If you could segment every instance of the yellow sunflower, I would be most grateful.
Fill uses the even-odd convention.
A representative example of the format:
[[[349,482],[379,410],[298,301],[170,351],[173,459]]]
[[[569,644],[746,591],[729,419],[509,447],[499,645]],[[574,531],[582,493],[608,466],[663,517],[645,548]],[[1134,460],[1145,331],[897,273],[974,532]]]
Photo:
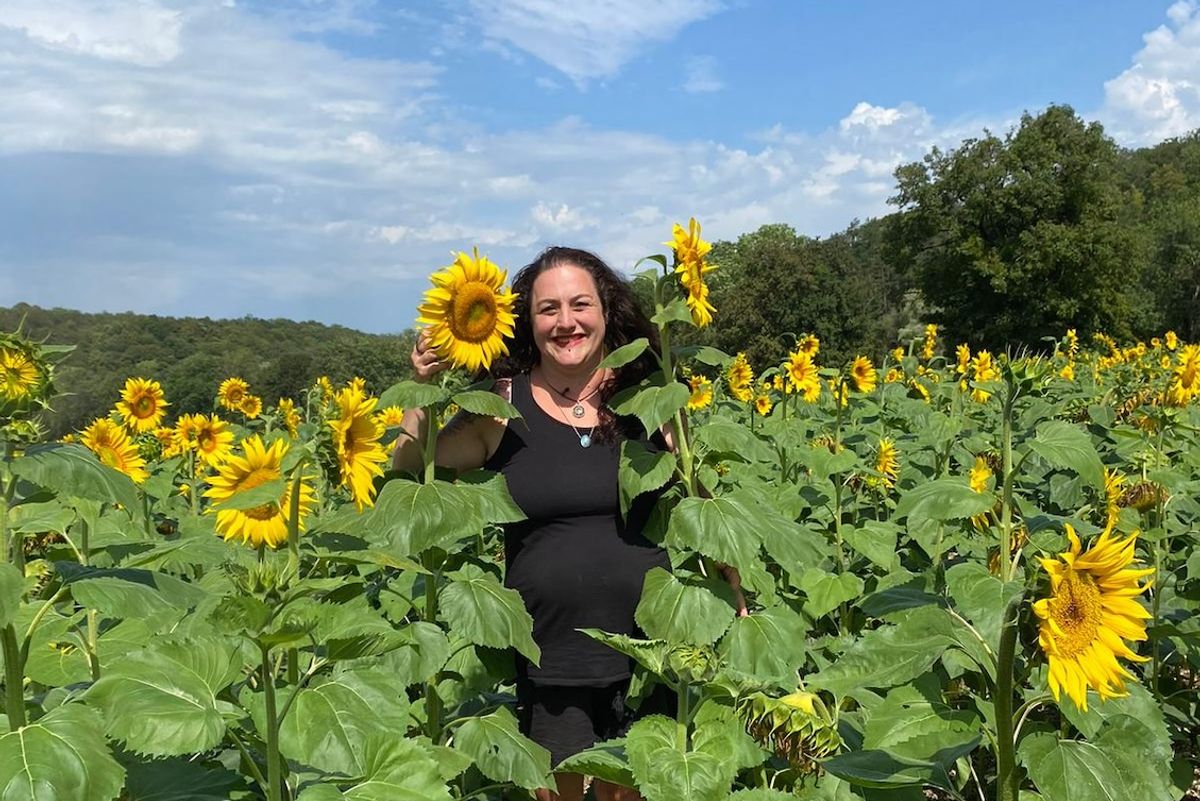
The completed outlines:
[[[877,382],[877,371],[869,358],[864,356],[857,356],[851,365],[850,374],[856,390],[865,393],[870,393],[875,389]]]
[[[999,371],[989,351],[981,350],[971,362],[973,377],[974,382],[996,381],[1000,376]],[[984,403],[991,397],[991,393],[976,387],[972,392],[972,399],[977,402]]]
[[[921,399],[926,403],[931,403],[931,395],[928,388],[920,381],[914,378],[907,381],[908,392],[906,393],[908,397]]]
[[[290,398],[280,398],[277,406],[279,418],[291,436],[295,438],[298,434],[298,429],[300,422],[300,418],[299,414],[296,410],[294,401]]]
[[[374,488],[373,478],[383,474],[383,469],[380,465],[388,460],[387,450],[378,442],[384,431],[375,421],[372,414],[378,398],[369,397],[352,386],[338,392],[334,397],[341,416],[329,422],[333,435],[340,471],[340,484],[348,489],[359,511],[368,506],[373,506]]]
[[[261,398],[255,395],[245,394],[238,405],[238,409],[249,419],[256,419],[260,416],[263,407]]]
[[[971,364],[971,353],[969,345],[962,343],[956,347],[956,374],[960,376],[965,376]]]
[[[121,396],[116,406],[126,426],[136,433],[150,432],[159,425],[165,416],[167,404],[159,382],[140,378],[129,378],[125,383]]]
[[[745,353],[739,351],[727,370],[726,375],[727,384],[731,395],[743,403],[749,403],[752,399],[753,393],[752,384],[754,375]]]
[[[988,490],[994,474],[987,460],[981,455],[977,455],[973,465],[969,472],[969,484],[972,491],[981,494]],[[985,513],[972,516],[971,521],[976,529],[982,531],[986,529],[989,515]]]
[[[880,475],[872,478],[872,482],[887,488],[892,488],[898,475],[899,465],[899,452],[891,438],[882,438],[879,442],[876,454],[875,471]]]
[[[20,350],[0,346],[0,395],[9,400],[16,401],[31,397],[39,382],[39,372],[36,365]]]
[[[127,475],[136,483],[143,483],[150,475],[145,468],[145,459],[141,456],[137,447],[130,439],[124,429],[107,418],[98,418],[81,433],[81,442],[95,454],[102,463]]]
[[[375,413],[375,419],[378,425],[385,429],[395,428],[401,426],[403,421],[404,410],[401,407],[393,405],[384,408]]]
[[[691,391],[687,404],[688,411],[696,411],[708,407],[713,402],[713,392],[712,383],[708,378],[697,374],[689,377],[688,382]]]
[[[930,323],[926,325],[924,335],[922,354],[922,359],[927,362],[934,357],[936,350],[938,334],[938,325]]]
[[[1075,377],[1075,366],[1073,362],[1068,362],[1059,372],[1059,377],[1060,377],[1068,381],[1073,381]]]
[[[814,359],[819,354],[820,348],[820,341],[818,337],[812,334],[805,334],[798,339],[796,345],[796,350],[805,354]]]
[[[1152,616],[1135,599],[1150,586],[1137,581],[1153,574],[1153,569],[1131,568],[1137,534],[1121,539],[1114,538],[1106,530],[1085,553],[1073,527],[1065,525],[1071,548],[1055,557],[1040,560],[1050,579],[1050,596],[1034,603],[1032,609],[1039,619],[1039,643],[1049,662],[1048,685],[1057,701],[1064,690],[1081,710],[1087,710],[1087,691],[1089,687],[1097,691],[1102,700],[1125,695],[1124,678],[1133,676],[1117,661],[1118,657],[1136,661],[1146,661],[1127,646],[1123,640],[1137,641],[1146,640],[1145,621]]]
[[[818,370],[811,355],[801,348],[789,354],[783,366],[788,382],[788,392],[805,392],[806,401],[813,390],[814,385],[816,395],[819,396],[820,390],[820,380]]]
[[[905,350],[901,347],[897,346],[892,350],[890,354],[893,360],[898,363],[902,361],[905,357]]]
[[[181,451],[185,453],[195,450],[197,446],[197,429],[204,416],[197,414],[182,414],[176,422],[175,431],[175,439]]]
[[[232,454],[209,481],[211,487],[204,492],[205,496],[218,503],[272,481],[282,478],[281,465],[288,448],[284,439],[276,440],[267,448],[259,435],[255,435],[242,442],[242,455]],[[255,547],[265,544],[274,548],[286,543],[291,502],[292,482],[286,480],[278,498],[247,509],[218,509],[216,529],[227,540],[238,539]],[[313,490],[306,480],[300,482],[298,530],[304,531],[305,519],[314,504]]]
[[[160,456],[165,459],[180,455],[181,449],[176,437],[176,428],[173,426],[161,426],[154,429],[152,433],[160,447]]]
[[[215,414],[210,417],[202,414],[196,414],[194,422],[196,456],[205,464],[215,467],[227,460],[232,451],[233,433],[229,427],[229,423],[218,418]]]
[[[1178,347],[1178,336],[1173,330],[1165,332],[1164,339],[1167,349],[1173,351]]]
[[[675,263],[675,270],[683,287],[687,293],[687,304],[691,312],[693,321],[697,327],[702,328],[710,324],[715,309],[708,300],[709,290],[703,277],[716,267],[707,263],[706,256],[711,250],[711,244],[700,238],[701,228],[693,216],[686,230],[679,224],[673,225],[673,240],[665,244],[673,248]]]
[[[314,387],[320,390],[322,402],[325,403],[332,401],[335,392],[328,376],[322,375],[314,382]]]
[[[446,358],[455,366],[463,366],[472,371],[487,369],[495,358],[509,352],[505,340],[513,335],[515,320],[512,309],[517,297],[510,291],[502,288],[508,274],[475,249],[472,256],[460,251],[452,265],[430,276],[434,286],[425,293],[423,302],[419,307],[418,323],[428,327],[431,344],[442,358]]]
[[[1173,370],[1165,399],[1168,404],[1174,406],[1185,406],[1194,398],[1200,395],[1200,345],[1185,345],[1177,355],[1177,363]]]
[[[238,410],[243,400],[249,392],[249,384],[239,377],[230,377],[221,383],[218,389],[218,403],[227,410],[234,411]]]
[[[772,399],[764,387],[760,394],[755,395],[754,402],[755,411],[761,416],[765,417],[769,415],[773,407],[773,403]]]
[[[1079,343],[1076,329],[1073,328],[1066,331],[1065,339],[1067,355],[1069,360],[1074,358],[1077,354],[1079,349]]]
[[[885,383],[895,383],[902,382],[906,379],[903,370],[896,368],[889,368],[889,369],[885,376]]]

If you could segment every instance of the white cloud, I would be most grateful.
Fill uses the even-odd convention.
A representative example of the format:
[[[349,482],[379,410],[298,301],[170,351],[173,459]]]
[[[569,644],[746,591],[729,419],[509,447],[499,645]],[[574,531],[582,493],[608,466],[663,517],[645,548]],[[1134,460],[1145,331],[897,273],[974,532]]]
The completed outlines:
[[[707,56],[688,58],[685,64],[685,78],[682,88],[689,93],[706,93],[717,92],[724,88],[724,84],[717,75],[717,63],[714,58]]]
[[[1167,13],[1169,22],[1143,36],[1144,47],[1134,56],[1133,65],[1105,84],[1105,101],[1098,114],[1110,135],[1127,145],[1145,145],[1183,134],[1200,126],[1200,7],[1191,0],[1181,0],[1170,7]]]
[[[647,46],[670,40],[687,25],[716,13],[721,7],[718,0],[592,0],[588,2],[571,3],[558,0],[470,0],[485,37],[523,50],[560,71],[581,87],[591,80],[611,77]]]
[[[535,207],[531,209],[530,214],[534,221],[544,228],[556,233],[561,232],[573,232],[581,230],[590,224],[577,208],[570,208],[567,204],[561,203],[556,208],[540,201]]]
[[[0,19],[0,27],[21,31],[32,40],[47,47],[85,56],[146,67],[162,65],[176,58],[181,50],[180,37],[183,21],[183,13],[151,3],[134,3],[97,0],[90,2],[59,2],[55,0],[6,0]]]

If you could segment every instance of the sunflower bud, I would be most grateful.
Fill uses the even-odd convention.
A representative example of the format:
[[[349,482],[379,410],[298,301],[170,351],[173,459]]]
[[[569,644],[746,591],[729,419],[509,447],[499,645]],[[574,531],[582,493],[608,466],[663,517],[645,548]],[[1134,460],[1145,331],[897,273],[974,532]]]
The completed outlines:
[[[680,680],[690,684],[701,684],[709,681],[714,677],[717,667],[717,657],[712,647],[702,646],[681,645],[672,649],[668,656],[668,665]]]
[[[836,721],[818,695],[802,691],[797,691],[780,698],[775,698],[760,692],[756,692],[742,698],[738,704],[738,712],[746,726],[747,732],[759,743],[787,761],[803,773],[816,772],[818,761],[840,750],[842,744]]]

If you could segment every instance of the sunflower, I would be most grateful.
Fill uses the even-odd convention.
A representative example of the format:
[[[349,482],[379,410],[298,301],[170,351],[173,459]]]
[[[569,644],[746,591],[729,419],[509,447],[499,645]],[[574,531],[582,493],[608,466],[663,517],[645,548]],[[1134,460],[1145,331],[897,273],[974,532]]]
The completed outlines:
[[[1120,500],[1125,490],[1126,477],[1119,472],[1106,467],[1103,472],[1104,480],[1105,510],[1105,531],[1111,531],[1115,526],[1119,518],[1120,510]]]
[[[145,469],[145,459],[140,455],[137,447],[129,438],[125,430],[107,418],[98,418],[81,433],[81,442],[95,454],[102,463],[127,475],[136,483],[142,483],[150,476]]]
[[[1065,336],[1065,342],[1068,359],[1071,360],[1077,355],[1079,348],[1079,344],[1076,329],[1072,328],[1067,330]]]
[[[765,379],[760,385],[757,393],[754,398],[753,402],[755,410],[759,416],[765,417],[769,415],[773,407],[774,403],[770,394],[771,386]]]
[[[974,382],[986,382],[998,379],[1000,374],[989,351],[981,350],[971,362],[973,377]],[[981,403],[985,402],[991,397],[991,393],[976,387],[972,392],[972,400]]]
[[[294,401],[290,398],[279,398],[277,409],[279,418],[291,436],[295,438],[298,434],[298,429],[300,422],[300,418],[299,414],[296,410]]]
[[[459,252],[453,264],[429,276],[434,286],[425,293],[423,302],[419,307],[418,323],[428,327],[431,344],[442,358],[447,358],[455,366],[463,366],[472,371],[488,368],[497,356],[509,353],[504,339],[512,337],[515,323],[513,308],[517,296],[510,291],[502,288],[508,274],[484,256],[480,257],[476,248],[471,255]]]
[[[173,426],[161,426],[154,429],[152,433],[159,445],[161,458],[167,459],[179,455],[182,451],[176,436],[176,428]]]
[[[897,383],[902,382],[906,379],[903,370],[896,368],[889,368],[889,369],[885,376],[884,383]]]
[[[387,450],[379,442],[384,430],[371,416],[378,399],[366,395],[355,387],[347,387],[336,394],[335,398],[340,414],[338,418],[330,421],[341,477],[340,484],[348,488],[359,511],[368,506],[373,506],[374,487],[373,478],[384,474],[380,464],[388,460]]]
[[[256,419],[260,416],[263,406],[261,398],[255,395],[245,394],[238,405],[238,410],[249,419]]]
[[[1185,406],[1194,398],[1200,395],[1200,345],[1185,345],[1177,355],[1177,363],[1172,372],[1170,383],[1165,399],[1168,404],[1174,406]]]
[[[747,358],[744,352],[739,352],[727,370],[726,377],[730,394],[738,400],[744,403],[751,402],[753,394],[752,384],[754,375]]]
[[[242,442],[242,455],[232,454],[209,481],[211,485],[203,494],[217,503],[282,477],[281,465],[288,448],[285,440],[279,439],[265,446],[260,436],[255,435]],[[263,545],[278,547],[287,541],[292,488],[293,482],[285,482],[278,498],[247,509],[217,509],[217,531],[228,541],[236,538],[255,547]],[[304,520],[314,504],[313,490],[307,482],[302,480],[300,486],[298,530],[304,530]]]
[[[1039,643],[1049,662],[1048,686],[1057,701],[1064,690],[1081,710],[1087,711],[1087,689],[1096,689],[1102,700],[1125,695],[1124,678],[1132,676],[1117,660],[1118,656],[1138,662],[1147,660],[1132,651],[1123,640],[1139,641],[1147,638],[1144,621],[1151,616],[1135,599],[1149,587],[1149,582],[1139,585],[1138,580],[1153,574],[1153,569],[1128,568],[1134,559],[1136,533],[1122,539],[1113,538],[1108,531],[1103,532],[1085,553],[1073,528],[1069,524],[1064,527],[1071,547],[1056,558],[1042,558],[1041,562],[1050,579],[1050,596],[1034,603],[1032,609],[1039,619]]]
[[[896,346],[890,353],[893,360],[898,363],[902,361],[905,356],[905,352],[902,347]]]
[[[687,229],[676,223],[673,227],[673,241],[665,243],[672,248],[674,254],[675,272],[687,294],[687,304],[691,312],[694,324],[699,328],[703,328],[710,324],[715,309],[708,300],[709,290],[704,278],[707,273],[712,271],[716,267],[707,263],[706,258],[711,249],[711,244],[700,238],[701,227],[694,217],[689,220]]]
[[[972,491],[980,494],[986,492],[994,476],[994,472],[986,459],[981,455],[977,455],[973,465],[969,472],[969,485]],[[971,516],[971,522],[977,530],[982,531],[987,528],[988,520],[988,513]]]
[[[850,370],[850,375],[857,391],[870,394],[875,388],[877,383],[877,371],[869,358],[864,356],[857,356],[852,363]]]
[[[318,377],[314,384],[314,388],[318,389],[321,395],[322,403],[327,403],[332,401],[335,391],[328,376],[323,375]]]
[[[159,425],[165,416],[167,404],[159,382],[140,378],[129,378],[125,383],[120,399],[116,406],[126,426],[136,433],[150,432]]]
[[[829,379],[829,384],[830,390],[834,397],[836,403],[840,404],[843,409],[848,405],[849,395],[849,391],[848,384],[839,377]]]
[[[922,359],[927,362],[933,359],[936,350],[938,333],[938,325],[930,323],[925,326],[922,354]]]
[[[198,414],[182,414],[176,422],[175,431],[175,439],[181,451],[185,453],[195,450],[197,446],[197,429],[204,415]]]
[[[219,404],[227,410],[236,411],[244,398],[249,393],[249,386],[246,381],[238,377],[229,377],[219,385],[217,399]]]
[[[9,400],[16,401],[31,397],[39,382],[39,372],[36,365],[20,350],[0,346],[0,395]]]
[[[393,405],[377,411],[374,415],[374,419],[379,426],[385,429],[395,428],[401,426],[403,421],[404,410],[401,407]]]
[[[889,488],[893,487],[897,477],[899,468],[899,452],[891,438],[882,438],[879,442],[876,454],[875,471],[880,475],[869,479],[869,483]]]
[[[697,411],[707,407],[713,402],[713,392],[712,383],[708,378],[697,374],[689,377],[688,382],[690,389],[690,394],[687,404],[688,411]]]
[[[956,374],[960,376],[965,376],[971,364],[971,353],[969,345],[962,343],[956,347]]]
[[[805,354],[814,359],[819,353],[820,349],[820,341],[818,337],[812,334],[805,334],[798,339],[796,345],[796,350]]]
[[[820,380],[817,368],[812,359],[811,355],[799,347],[797,350],[789,354],[783,366],[788,380],[788,392],[805,392],[807,397],[812,391],[814,385],[818,396],[820,391]]]
[[[907,396],[913,398],[921,399],[927,404],[931,402],[931,395],[928,388],[920,381],[914,378],[907,382],[908,391]]]
[[[215,414],[210,417],[203,414],[196,414],[194,421],[194,427],[197,456],[204,464],[215,467],[226,461],[232,451],[233,433],[229,427],[229,423],[218,418]]]
[[[1073,362],[1068,362],[1059,372],[1059,377],[1060,377],[1068,381],[1073,381],[1075,377],[1075,367]]]
[[[1178,347],[1178,338],[1176,332],[1172,331],[1165,332],[1164,339],[1167,349],[1173,351]]]

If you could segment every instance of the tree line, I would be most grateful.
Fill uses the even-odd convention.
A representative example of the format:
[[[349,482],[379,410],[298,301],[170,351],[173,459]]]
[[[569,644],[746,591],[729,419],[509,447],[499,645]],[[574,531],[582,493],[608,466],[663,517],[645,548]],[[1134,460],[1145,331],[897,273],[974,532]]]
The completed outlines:
[[[822,238],[803,236],[786,224],[769,224],[730,241],[715,242],[709,259],[720,268],[710,274],[711,295],[718,312],[713,324],[691,338],[730,352],[745,351],[758,370],[782,359],[798,334],[814,333],[822,340],[821,363],[838,365],[860,352],[878,358],[885,350],[920,335],[925,323],[939,323],[944,342],[969,342],[973,348],[1045,348],[1045,340],[1074,327],[1082,339],[1101,331],[1120,339],[1147,338],[1170,329],[1189,342],[1200,339],[1200,131],[1147,148],[1122,149],[1096,123],[1083,120],[1068,106],[1052,106],[1036,115],[1027,114],[1003,137],[986,131],[948,151],[933,149],[923,159],[896,169],[895,212]],[[217,384],[230,375],[242,376],[269,405],[280,397],[296,397],[321,374],[338,383],[360,375],[377,391],[408,375],[413,331],[383,337],[310,321],[178,319],[132,314],[91,314],[21,305],[0,309],[0,330],[12,330],[22,318],[29,333],[79,347],[61,371],[61,386],[71,394],[60,400],[50,426],[53,436],[79,428],[109,408],[128,374],[160,379],[176,413],[210,409]]]

